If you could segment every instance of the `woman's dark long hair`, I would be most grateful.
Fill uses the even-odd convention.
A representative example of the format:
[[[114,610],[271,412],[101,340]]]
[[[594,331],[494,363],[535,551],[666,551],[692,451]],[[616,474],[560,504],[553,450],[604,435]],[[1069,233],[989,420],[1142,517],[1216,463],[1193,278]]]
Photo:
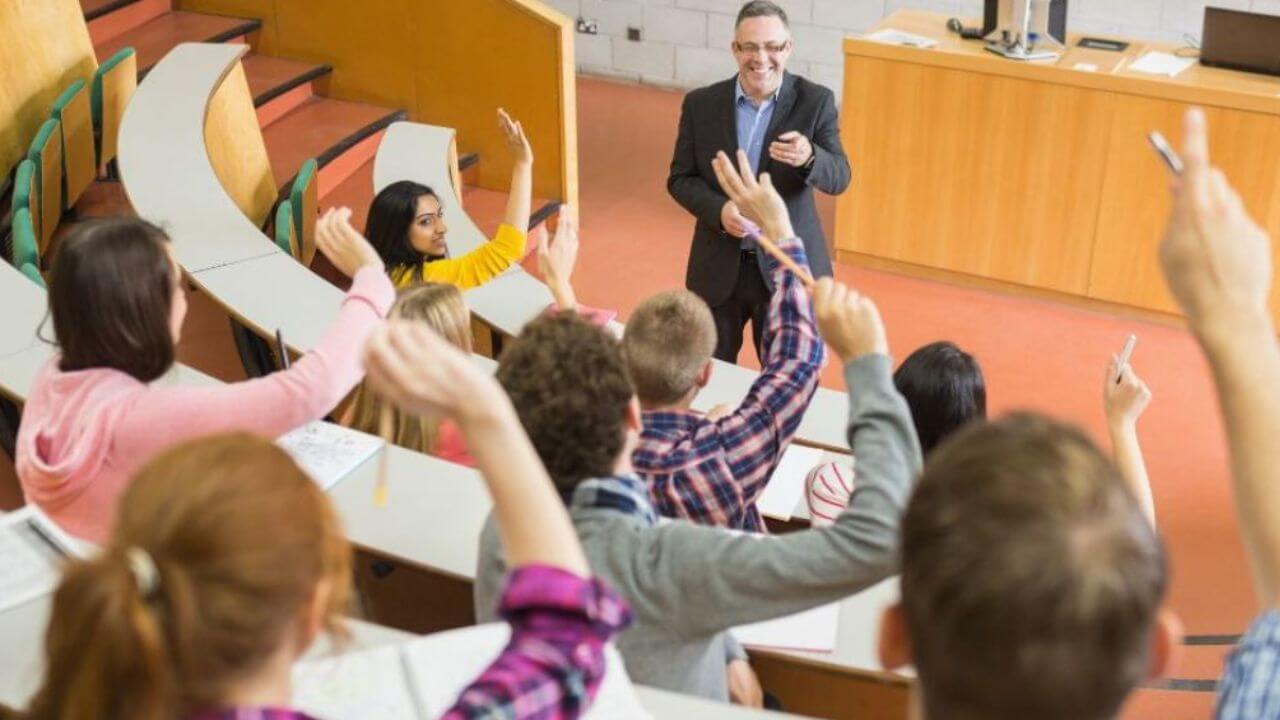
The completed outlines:
[[[418,200],[425,195],[437,197],[430,187],[412,181],[404,180],[390,184],[378,193],[371,203],[367,218],[366,235],[390,272],[402,267],[419,269],[430,258],[413,247],[409,238],[411,226],[416,217]]]
[[[972,420],[984,420],[986,416],[986,394],[984,377],[976,360],[951,342],[934,342],[918,349],[904,360],[894,375],[894,383],[909,405],[924,457],[928,456],[932,449],[948,436]]]
[[[111,218],[87,221],[79,225],[62,241],[49,282],[49,303],[56,341],[61,353],[60,370],[71,371],[104,367],[118,369],[145,383],[156,379],[168,371],[175,361],[174,341],[169,322],[176,279],[172,261],[165,247],[170,240],[161,229],[139,218]]]

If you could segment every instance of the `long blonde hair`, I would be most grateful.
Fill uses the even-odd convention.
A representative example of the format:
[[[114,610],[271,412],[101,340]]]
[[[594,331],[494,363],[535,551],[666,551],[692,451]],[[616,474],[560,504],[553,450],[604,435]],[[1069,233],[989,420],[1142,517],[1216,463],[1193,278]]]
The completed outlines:
[[[423,321],[452,344],[469,353],[472,349],[470,314],[460,291],[454,285],[432,282],[427,282],[401,290],[390,312],[391,317]],[[439,434],[437,420],[406,414],[396,410],[392,412],[393,424],[391,439],[397,445],[419,452],[435,453]],[[362,384],[356,392],[352,408],[350,426],[354,429],[377,435],[385,401]]]
[[[45,681],[26,712],[0,712],[0,716],[38,720],[97,718],[104,720],[167,720],[222,707],[232,686],[257,672],[290,638],[299,618],[324,581],[329,589],[323,626],[342,636],[341,617],[350,596],[350,550],[329,499],[283,450],[264,439],[240,433],[203,438],[180,445],[158,456],[138,473],[122,499],[113,538],[98,557],[69,565],[56,592],[45,638]],[[155,574],[146,582],[136,567],[142,560]]]

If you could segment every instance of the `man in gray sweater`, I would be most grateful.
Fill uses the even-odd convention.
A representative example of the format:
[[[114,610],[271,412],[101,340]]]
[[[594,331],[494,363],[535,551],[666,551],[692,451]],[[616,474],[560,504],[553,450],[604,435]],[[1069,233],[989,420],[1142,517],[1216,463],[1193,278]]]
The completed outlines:
[[[720,700],[728,699],[725,666],[743,653],[727,631],[733,627],[800,612],[855,593],[895,573],[899,519],[922,461],[907,405],[894,388],[884,330],[873,302],[827,278],[815,285],[814,302],[821,334],[841,360],[850,397],[849,441],[858,462],[858,484],[844,513],[829,527],[773,537],[754,536],[677,521],[659,524],[643,482],[632,472],[630,457],[641,427],[640,415],[618,342],[606,332],[573,315],[549,316],[534,322],[504,352],[497,372],[537,450],[569,505],[571,517],[594,572],[630,602],[635,622],[617,641],[631,677],[640,683]],[[734,174],[728,179],[731,196],[785,252],[797,247],[783,204],[764,175],[760,182]],[[483,621],[492,620],[506,569],[492,517],[482,533],[476,588],[477,616]],[[733,171],[723,159],[716,170]]]

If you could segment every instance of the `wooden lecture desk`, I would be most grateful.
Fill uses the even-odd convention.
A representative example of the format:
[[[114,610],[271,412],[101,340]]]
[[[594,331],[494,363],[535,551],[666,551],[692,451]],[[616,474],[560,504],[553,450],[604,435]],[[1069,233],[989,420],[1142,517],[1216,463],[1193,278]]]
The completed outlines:
[[[877,29],[894,28],[934,39],[935,48],[906,47],[852,37],[845,39],[841,137],[855,167],[854,184],[837,202],[835,242],[840,258],[852,263],[1053,296],[1165,314],[1177,312],[1160,274],[1155,250],[1169,209],[1169,173],[1147,142],[1147,132],[1159,129],[1176,147],[1181,143],[1181,119],[1188,106],[1199,105],[1207,109],[1212,157],[1236,186],[1253,216],[1277,238],[1280,229],[1280,78],[1193,64],[1173,77],[1135,72],[1132,64],[1148,51],[1181,52],[1176,46],[1133,40],[1122,53],[1076,47],[1079,35],[1070,35],[1065,53],[1055,61],[1018,62],[985,51],[982,42],[962,40],[945,28],[947,15],[902,9],[881,22]],[[1273,312],[1280,310],[1279,292],[1272,297]]]

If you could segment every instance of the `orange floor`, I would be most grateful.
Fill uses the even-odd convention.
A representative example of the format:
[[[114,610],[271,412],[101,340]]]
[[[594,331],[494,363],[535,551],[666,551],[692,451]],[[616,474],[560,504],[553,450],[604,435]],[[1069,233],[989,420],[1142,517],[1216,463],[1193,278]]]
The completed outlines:
[[[1160,529],[1166,540],[1174,569],[1170,601],[1192,634],[1239,634],[1256,610],[1229,493],[1224,438],[1207,368],[1190,336],[1182,329],[1057,303],[921,280],[839,264],[836,275],[876,299],[887,325],[892,349],[899,359],[921,344],[949,338],[977,356],[985,370],[992,413],[1027,407],[1081,424],[1101,442],[1107,443],[1101,403],[1101,378],[1106,361],[1132,331],[1140,337],[1132,363],[1152,388],[1155,397],[1139,428],[1154,487]],[[582,256],[575,280],[583,303],[619,309],[624,318],[640,300],[659,289],[682,286],[693,221],[666,193],[665,181],[680,108],[681,93],[583,77],[578,84]],[[1211,696],[1204,692],[1141,691],[1126,718],[1203,718],[1210,712]],[[1213,679],[1225,648],[1189,648],[1177,677]],[[823,386],[842,387],[834,363],[823,374]],[[754,352],[745,350],[741,362],[755,364]],[[825,223],[829,228],[831,203],[824,202]],[[858,148],[846,148],[856,166]]]

